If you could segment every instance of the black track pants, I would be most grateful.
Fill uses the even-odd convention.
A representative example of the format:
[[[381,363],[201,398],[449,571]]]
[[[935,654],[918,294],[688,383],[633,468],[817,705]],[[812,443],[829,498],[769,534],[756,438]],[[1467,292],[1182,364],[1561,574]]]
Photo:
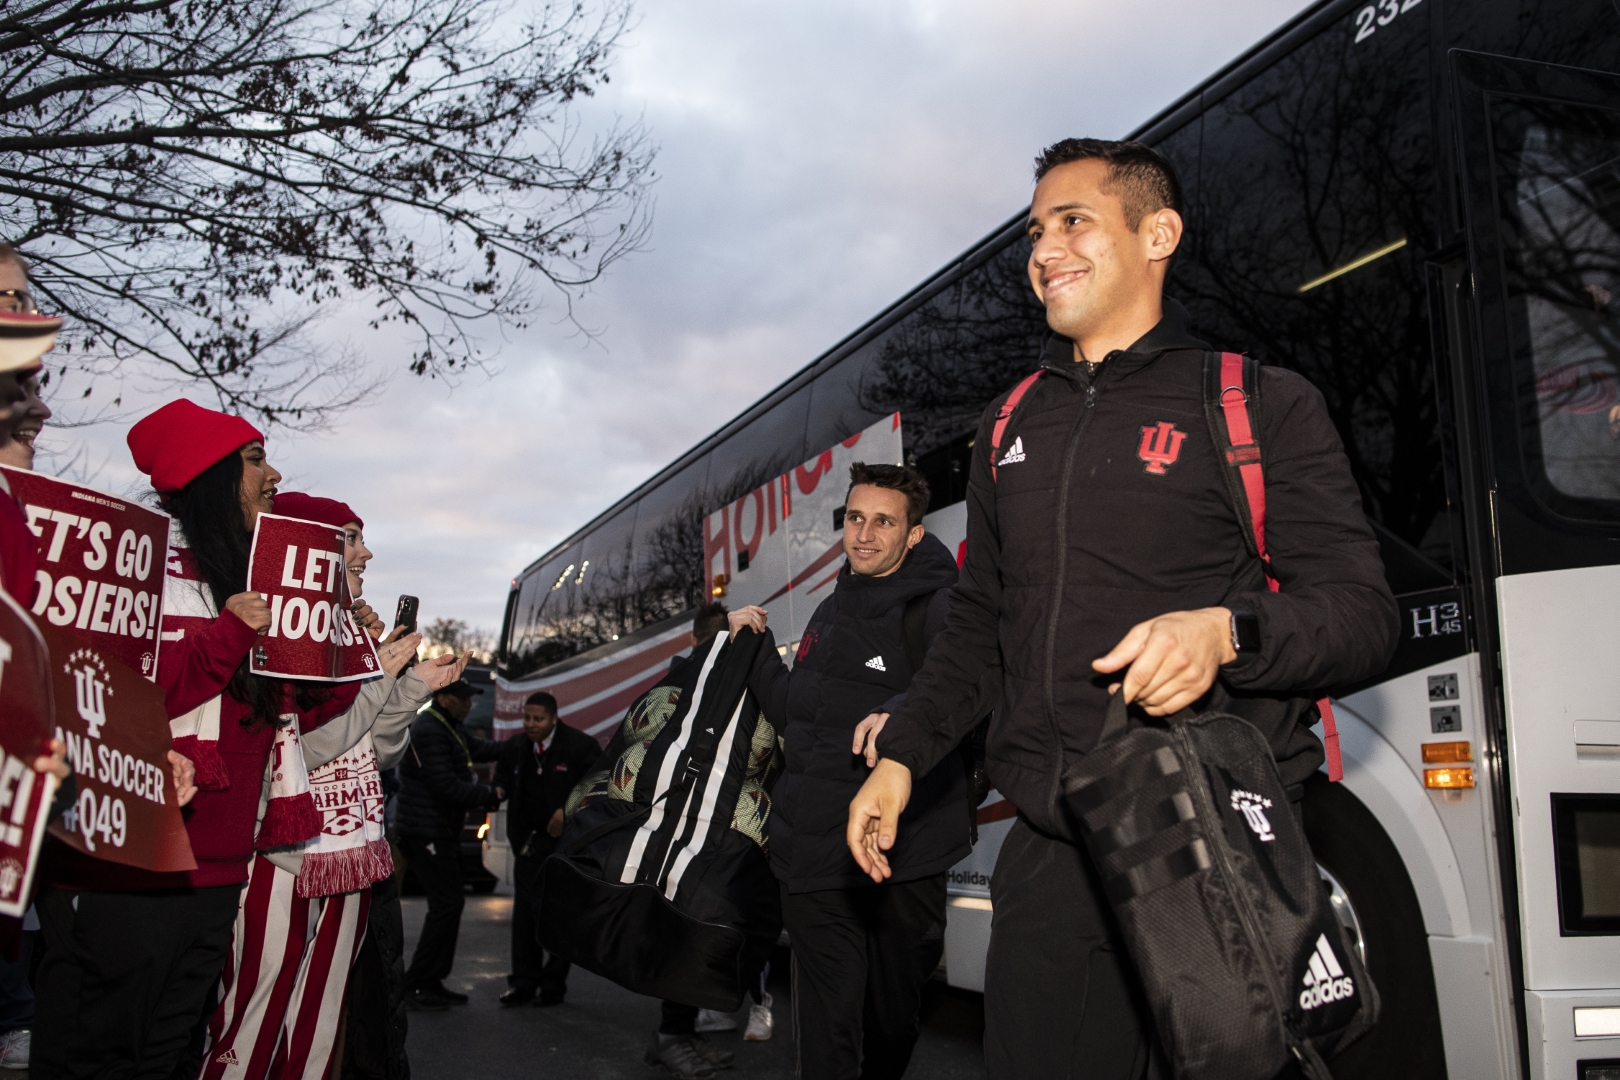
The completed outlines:
[[[1148,1071],[1152,1027],[1149,1013],[1088,857],[1079,847],[1039,835],[1021,819],[1016,822],[1001,847],[991,886],[994,909],[985,980],[985,1061],[990,1080],[1062,1079],[1127,1080],[1159,1075]]]
[[[946,877],[940,874],[912,882],[791,894],[783,886],[783,917],[793,951],[792,998],[799,1076],[808,1080],[894,1080],[903,1076],[918,1037],[921,987],[938,964],[943,948]]]
[[[465,899],[458,838],[428,840],[406,836],[401,843],[409,866],[426,895],[428,909],[405,978],[407,991],[437,987],[452,972]]]
[[[241,885],[145,892],[70,892],[44,887],[37,897],[44,949],[36,977],[36,1010],[33,1026],[30,1071],[33,1077],[55,1080],[168,1080],[189,1044],[229,954]]]

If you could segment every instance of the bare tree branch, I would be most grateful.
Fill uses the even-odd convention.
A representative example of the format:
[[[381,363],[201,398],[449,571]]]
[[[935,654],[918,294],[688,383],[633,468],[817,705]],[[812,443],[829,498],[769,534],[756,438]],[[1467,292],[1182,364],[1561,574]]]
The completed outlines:
[[[588,139],[574,107],[608,81],[608,62],[629,21],[628,0],[547,0],[522,24],[497,0],[38,0],[0,14],[0,231],[31,261],[36,290],[51,309],[73,316],[59,349],[69,368],[98,380],[140,374],[205,386],[227,408],[276,424],[309,428],[364,396],[377,376],[354,354],[334,361],[304,332],[316,316],[361,301],[372,327],[399,323],[412,343],[406,366],[417,375],[448,378],[482,362],[480,323],[520,328],[539,305],[534,285],[553,290],[565,304],[647,236],[653,148],[639,126],[618,124]]]

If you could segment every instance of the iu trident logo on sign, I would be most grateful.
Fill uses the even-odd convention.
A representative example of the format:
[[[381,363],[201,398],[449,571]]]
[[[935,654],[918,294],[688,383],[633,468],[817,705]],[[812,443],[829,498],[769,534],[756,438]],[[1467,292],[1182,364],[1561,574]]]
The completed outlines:
[[[1167,467],[1175,463],[1179,456],[1180,449],[1187,433],[1177,430],[1172,423],[1160,421],[1155,425],[1140,428],[1142,437],[1138,456],[1144,463],[1144,472],[1153,475],[1165,475]]]

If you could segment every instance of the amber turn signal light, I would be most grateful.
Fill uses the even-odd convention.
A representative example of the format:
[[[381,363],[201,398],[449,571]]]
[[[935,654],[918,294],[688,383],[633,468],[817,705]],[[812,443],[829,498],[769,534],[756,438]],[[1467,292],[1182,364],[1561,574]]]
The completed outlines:
[[[1424,786],[1430,789],[1472,789],[1475,785],[1473,770],[1467,767],[1454,767],[1450,768],[1424,769]]]
[[[1467,762],[1471,761],[1471,744],[1467,741],[1422,743],[1422,761],[1427,764],[1437,764]]]

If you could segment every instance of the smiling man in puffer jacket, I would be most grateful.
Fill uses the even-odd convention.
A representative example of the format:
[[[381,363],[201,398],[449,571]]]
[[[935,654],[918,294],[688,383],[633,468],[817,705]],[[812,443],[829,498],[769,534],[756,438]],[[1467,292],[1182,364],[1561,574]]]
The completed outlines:
[[[947,869],[970,852],[965,770],[953,756],[923,775],[905,814],[904,839],[891,856],[896,873],[880,886],[864,875],[843,841],[848,804],[870,772],[862,756],[851,749],[861,719],[899,707],[920,656],[943,626],[958,567],[947,548],[920,525],[930,499],[927,483],[916,471],[902,466],[853,464],[844,520],[845,565],[830,596],[816,609],[798,645],[791,672],[778,656],[761,607],[747,607],[731,614],[733,631],[746,624],[768,636],[749,686],[771,723],[784,731],[786,767],[772,794],[774,811],[767,826],[770,860],[783,892],[783,919],[793,945],[795,1030],[801,1076],[831,1079],[901,1077],[916,1043],[920,986],[936,967],[943,947]]]

